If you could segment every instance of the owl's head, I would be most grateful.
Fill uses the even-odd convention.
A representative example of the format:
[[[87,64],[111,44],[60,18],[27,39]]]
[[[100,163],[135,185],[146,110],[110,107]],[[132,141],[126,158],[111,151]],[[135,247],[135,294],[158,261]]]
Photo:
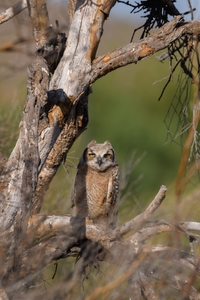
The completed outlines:
[[[94,140],[92,140],[88,145],[86,149],[84,150],[82,158],[83,160],[87,165],[89,167],[97,171],[104,171],[115,164],[115,153],[113,148],[109,141],[105,141],[103,144],[99,144]]]

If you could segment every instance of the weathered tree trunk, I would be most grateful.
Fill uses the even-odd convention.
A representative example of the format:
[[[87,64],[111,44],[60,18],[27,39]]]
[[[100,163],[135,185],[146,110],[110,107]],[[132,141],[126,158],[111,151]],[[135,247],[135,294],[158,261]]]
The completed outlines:
[[[71,25],[64,53],[60,62],[59,43],[59,38],[55,34],[49,24],[45,1],[28,1],[29,13],[32,19],[33,30],[37,49],[36,55],[28,69],[27,88],[27,99],[24,109],[23,119],[20,124],[20,133],[18,141],[1,175],[1,214],[0,218],[1,228],[1,244],[0,255],[2,284],[5,286],[10,285],[20,278],[23,252],[33,244],[34,240],[27,241],[27,229],[29,217],[40,211],[45,193],[58,168],[76,139],[84,130],[88,122],[87,104],[90,91],[92,62],[95,57],[103,28],[103,24],[109,12],[115,1],[107,2],[102,1],[87,3],[78,0],[76,10]],[[54,72],[50,81],[50,70]],[[54,64],[55,70],[51,69]]]

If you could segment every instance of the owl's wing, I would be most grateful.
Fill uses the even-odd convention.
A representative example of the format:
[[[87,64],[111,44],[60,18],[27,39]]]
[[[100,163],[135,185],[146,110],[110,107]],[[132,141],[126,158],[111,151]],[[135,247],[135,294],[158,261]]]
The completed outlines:
[[[107,203],[107,212],[109,219],[109,227],[114,228],[116,227],[117,218],[118,210],[118,204],[119,186],[119,169],[117,164],[113,167],[112,171],[108,184]]]

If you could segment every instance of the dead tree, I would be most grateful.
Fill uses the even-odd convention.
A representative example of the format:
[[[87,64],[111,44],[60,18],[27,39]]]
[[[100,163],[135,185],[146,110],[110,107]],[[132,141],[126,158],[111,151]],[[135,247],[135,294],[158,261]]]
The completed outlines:
[[[74,142],[85,129],[88,123],[88,97],[91,91],[92,84],[101,77],[118,68],[137,62],[161,50],[169,47],[182,38],[187,38],[193,42],[200,32],[200,25],[198,21],[185,22],[183,18],[174,7],[173,1],[161,1],[168,3],[171,14],[175,16],[170,22],[161,23],[159,28],[152,34],[144,37],[137,42],[133,42],[97,58],[96,54],[103,32],[103,25],[116,1],[90,1],[78,0],[71,12],[71,22],[67,40],[64,34],[56,33],[50,24],[45,0],[27,0],[21,1],[13,8],[1,14],[0,23],[5,22],[27,7],[32,23],[33,32],[37,51],[28,68],[27,75],[27,97],[20,126],[19,138],[8,160],[1,163],[0,189],[1,208],[0,223],[1,238],[0,243],[0,276],[1,299],[10,299],[19,298],[22,287],[49,264],[60,259],[80,254],[80,232],[74,224],[74,220],[68,216],[55,216],[41,215],[40,211],[45,195],[50,183]],[[186,235],[192,244],[194,237],[190,230],[200,230],[200,224],[194,222],[174,224],[162,221],[148,224],[149,219],[165,198],[166,188],[162,186],[155,198],[143,213],[111,232],[104,232],[86,219],[83,225],[84,239],[99,243],[104,250],[103,260],[119,266],[123,263],[123,273],[117,280],[101,289],[97,289],[86,299],[96,299],[97,296],[111,291],[122,282],[129,280],[129,294],[131,299],[158,299],[159,295],[150,280],[162,280],[168,288],[173,288],[179,292],[179,299],[200,299],[200,293],[194,288],[193,283],[199,272],[199,258],[180,249],[162,245],[146,245],[145,241],[150,237],[163,232],[175,231]],[[159,266],[158,260],[173,266],[173,272],[163,271],[163,263]],[[199,113],[195,113],[195,122],[194,132],[198,124]],[[59,285],[52,295],[52,299],[61,288]],[[183,171],[179,171],[179,188]],[[64,292],[65,297],[68,291],[62,287]],[[128,238],[123,237],[131,232]]]

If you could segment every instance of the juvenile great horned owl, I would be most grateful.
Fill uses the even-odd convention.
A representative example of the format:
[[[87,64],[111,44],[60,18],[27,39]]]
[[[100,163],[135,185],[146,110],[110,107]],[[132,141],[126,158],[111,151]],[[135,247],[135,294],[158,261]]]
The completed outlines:
[[[72,192],[72,208],[74,206],[75,214],[84,217],[88,217],[94,221],[94,223],[98,224],[107,228],[115,228],[117,219],[118,207],[119,179],[119,174],[118,165],[115,160],[115,153],[109,141],[104,142],[103,144],[99,144],[94,140],[92,140],[85,149],[81,157],[77,168],[77,172]]]

